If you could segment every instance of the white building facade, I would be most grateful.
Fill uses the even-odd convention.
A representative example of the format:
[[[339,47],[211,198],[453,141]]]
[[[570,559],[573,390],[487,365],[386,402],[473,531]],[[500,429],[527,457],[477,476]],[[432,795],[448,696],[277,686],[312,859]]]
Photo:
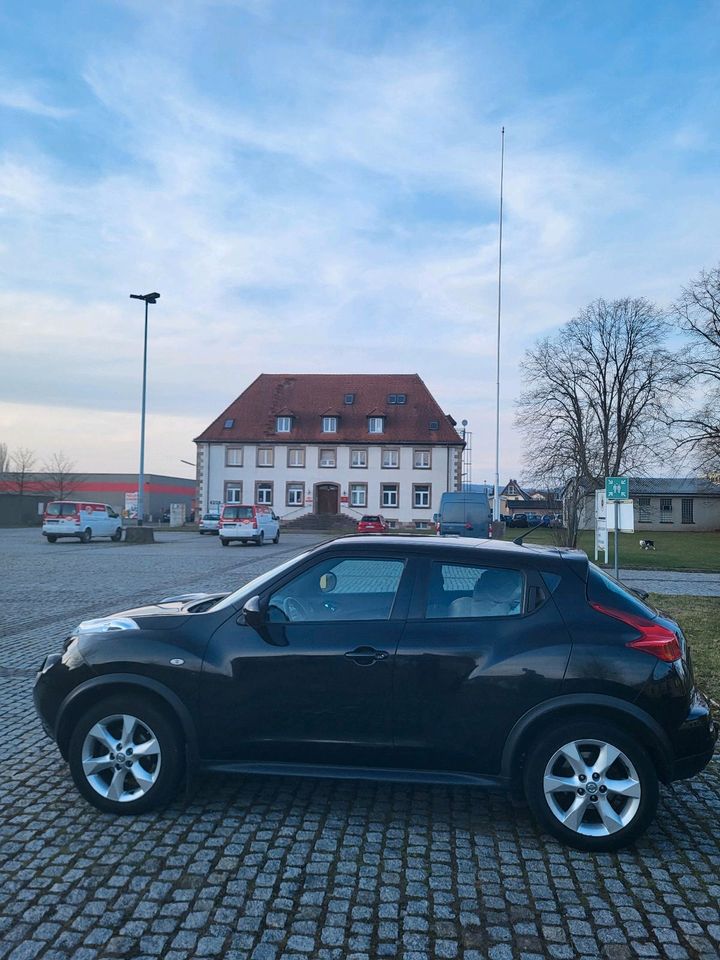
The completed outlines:
[[[429,528],[443,492],[459,489],[463,443],[453,420],[443,413],[418,375],[262,375],[197,438],[198,500],[201,512],[216,512],[224,502],[266,504],[285,522],[310,513],[331,515],[344,514],[356,519],[365,514],[382,514],[393,527]]]

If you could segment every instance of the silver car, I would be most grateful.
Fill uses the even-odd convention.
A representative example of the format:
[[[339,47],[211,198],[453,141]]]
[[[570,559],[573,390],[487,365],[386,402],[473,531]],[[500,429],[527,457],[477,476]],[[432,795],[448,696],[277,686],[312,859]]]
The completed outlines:
[[[202,516],[199,525],[199,530],[200,534],[211,533],[218,534],[220,514],[208,513]]]

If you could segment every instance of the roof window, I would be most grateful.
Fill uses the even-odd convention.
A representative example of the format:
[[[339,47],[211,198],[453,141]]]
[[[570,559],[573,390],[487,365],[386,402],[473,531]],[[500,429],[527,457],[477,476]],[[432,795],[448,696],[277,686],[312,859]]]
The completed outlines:
[[[234,418],[229,418],[224,421],[224,426],[223,424],[224,429],[230,429],[234,427],[235,422]]]
[[[437,420],[433,420],[429,421],[429,430],[431,431],[435,431],[439,430],[439,421]]]
[[[355,398],[355,393],[346,393],[344,396],[344,405],[353,405]]]

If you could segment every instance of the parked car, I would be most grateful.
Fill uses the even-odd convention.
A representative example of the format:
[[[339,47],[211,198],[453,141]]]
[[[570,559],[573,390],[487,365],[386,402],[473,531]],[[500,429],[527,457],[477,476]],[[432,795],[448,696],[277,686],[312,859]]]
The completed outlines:
[[[91,501],[53,501],[47,504],[43,515],[42,534],[51,544],[62,538],[75,538],[86,544],[95,537],[107,537],[116,542],[122,539],[122,518],[110,505],[92,502]]]
[[[532,813],[549,833],[580,850],[612,850],[634,841],[652,821],[658,800],[658,784],[694,776],[708,764],[719,732],[706,698],[695,686],[687,642],[681,628],[593,564],[579,551],[473,539],[391,537],[341,537],[301,554],[230,593],[182,596],[81,623],[66,640],[63,652],[47,656],[37,676],[33,695],[44,729],[55,740],[81,795],[98,809],[116,814],[146,812],[167,803],[194,768],[316,776],[320,774],[500,788],[527,799]]]
[[[475,538],[487,538],[491,536],[491,515],[487,493],[465,491],[467,492],[444,492],[441,497],[440,507],[436,522],[436,532],[442,536],[451,535]]]
[[[382,515],[364,515],[358,522],[356,527],[357,533],[386,533],[389,529],[387,523]]]
[[[550,521],[549,526],[555,528],[559,528],[563,526],[563,522],[562,515],[558,513],[555,513]]]
[[[529,527],[529,522],[528,515],[525,513],[517,513],[511,515],[509,526],[514,527]]]
[[[204,514],[199,523],[199,530],[200,534],[211,533],[217,534],[219,529],[220,514],[210,513]]]
[[[218,532],[221,545],[226,548],[232,540],[238,540],[244,544],[251,541],[260,546],[265,542],[270,540],[274,543],[278,543],[280,538],[279,519],[269,506],[261,505],[244,505],[232,503],[223,505],[218,527]]]

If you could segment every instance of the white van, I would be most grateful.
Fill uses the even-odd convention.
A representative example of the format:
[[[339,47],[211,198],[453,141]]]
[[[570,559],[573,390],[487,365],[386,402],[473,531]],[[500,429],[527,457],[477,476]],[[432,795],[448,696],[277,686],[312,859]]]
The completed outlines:
[[[48,504],[43,515],[42,533],[49,543],[54,543],[60,538],[75,537],[87,544],[93,537],[107,537],[116,542],[122,539],[122,521],[120,515],[110,506],[106,504],[81,501],[53,501]]]
[[[244,543],[251,540],[258,545],[270,540],[274,543],[278,543],[280,535],[279,520],[270,507],[262,505],[244,505],[232,503],[223,505],[218,530],[221,546],[227,546],[231,540],[239,540]]]

